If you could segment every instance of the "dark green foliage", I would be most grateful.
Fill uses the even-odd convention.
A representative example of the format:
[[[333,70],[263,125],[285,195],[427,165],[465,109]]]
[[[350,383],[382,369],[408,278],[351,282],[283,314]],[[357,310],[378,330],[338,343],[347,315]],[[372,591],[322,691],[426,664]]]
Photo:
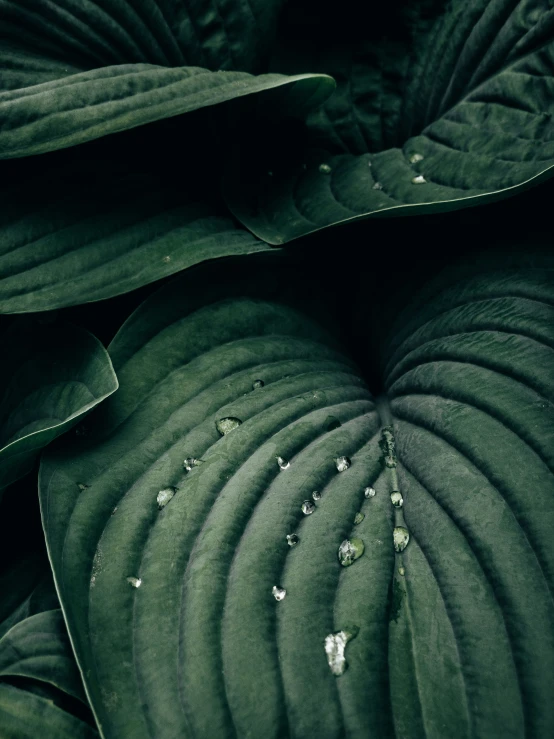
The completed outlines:
[[[97,339],[84,330],[68,324],[53,324],[47,320],[15,319],[1,337],[4,357],[0,370],[0,377],[3,393],[0,402],[0,490],[29,471],[42,448],[55,438],[76,424],[79,418],[117,389],[117,381],[108,355]]]
[[[474,725],[477,736],[545,736],[553,723],[548,695],[554,670],[551,531],[554,521],[548,500],[554,485],[552,447],[554,286],[551,260],[537,259],[461,274],[452,287],[449,274],[432,287],[433,298],[411,306],[382,349],[405,518],[389,504],[390,483],[381,443],[381,418],[357,370],[332,337],[307,316],[319,314],[318,299],[306,302],[300,289],[305,275],[280,259],[268,270],[257,267],[258,284],[240,262],[227,268],[227,284],[213,286],[214,267],[184,276],[153,296],[132,316],[109,348],[122,387],[91,418],[87,439],[66,439],[46,456],[41,469],[41,502],[49,549],[79,659],[89,677],[89,690],[99,724],[106,735],[205,736],[280,736],[283,732],[303,736],[386,736],[408,725],[409,736],[468,735]],[[348,670],[338,683],[325,664],[324,637],[349,623],[361,629],[348,651]],[[345,571],[336,560],[339,542],[354,535],[365,542],[365,554]],[[392,528],[405,522],[412,539],[401,556],[392,550]],[[232,415],[243,423],[222,438],[213,421]],[[323,493],[313,515],[303,517],[300,504],[316,489]],[[302,685],[324,699],[318,712],[306,710]],[[157,493],[171,484],[178,492],[160,512]],[[343,454],[352,459],[352,468],[338,475],[333,460]],[[503,674],[503,698],[498,700],[496,672],[486,666],[492,662]],[[287,588],[283,603],[272,600],[273,584]],[[188,473],[182,466],[186,456],[202,461]],[[300,542],[290,551],[285,534],[297,532]],[[375,498],[363,498],[367,484],[378,490]],[[360,509],[366,518],[353,529],[353,518]],[[130,587],[127,577],[141,578],[140,588]],[[292,462],[281,472],[276,457]],[[255,379],[262,378],[265,387],[252,390]],[[341,422],[329,431],[329,415]]]
[[[554,260],[551,243],[554,11],[544,0],[411,0],[404,3],[327,5],[294,0],[0,0],[0,542],[0,739],[550,739],[554,734]],[[413,214],[415,218],[365,218]]]
[[[258,131],[259,145],[252,147],[252,133],[233,158],[228,177],[227,201],[235,214],[257,236],[276,245],[330,225],[372,215],[409,215],[463,208],[504,197],[552,175],[554,163],[554,45],[554,14],[548,2],[493,0],[420,0],[367,7],[353,0],[341,7],[342,23],[337,23],[337,6],[306,1],[288,4],[274,53],[273,68],[292,73],[299,69],[324,70],[337,79],[337,91],[326,103],[310,115],[304,136],[293,135],[285,143],[277,132]]]

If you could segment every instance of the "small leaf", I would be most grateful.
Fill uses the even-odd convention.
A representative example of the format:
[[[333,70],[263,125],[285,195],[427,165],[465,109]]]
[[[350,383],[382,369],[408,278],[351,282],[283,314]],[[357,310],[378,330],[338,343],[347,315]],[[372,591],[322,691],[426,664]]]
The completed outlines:
[[[32,319],[16,319],[1,337],[4,356],[0,374],[3,396],[0,402],[0,416],[2,423],[0,438],[0,489],[28,473],[41,449],[77,423],[79,418],[117,389],[117,381],[108,354],[96,338],[84,330],[68,324],[46,324]]]
[[[34,537],[29,539],[29,530],[33,528],[33,513],[29,507],[37,505],[35,486],[25,482],[9,490],[0,507],[1,535],[3,544],[0,579],[0,730],[2,736],[29,739],[40,737],[47,739],[97,737],[91,712],[84,691],[81,677],[73,654],[54,585],[44,546]]]
[[[226,180],[226,199],[232,211],[254,234],[273,244],[281,244],[324,227],[365,217],[407,215],[465,208],[508,196],[552,176],[554,164],[554,14],[548,3],[468,0],[445,3],[425,0],[412,0],[401,7],[373,7],[369,24],[359,4],[347,3],[341,22],[333,8],[316,10],[310,0],[290,4],[282,26],[274,68],[289,73],[299,69],[319,70],[335,76],[339,84],[334,95],[309,117],[306,135],[283,140],[278,126],[255,139],[250,132],[247,142],[233,151]]]

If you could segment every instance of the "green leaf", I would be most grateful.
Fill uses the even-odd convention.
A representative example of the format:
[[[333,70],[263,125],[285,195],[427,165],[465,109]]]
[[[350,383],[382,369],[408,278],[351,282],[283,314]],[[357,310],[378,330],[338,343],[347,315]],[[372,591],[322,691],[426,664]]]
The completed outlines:
[[[37,553],[29,553],[11,563],[7,570],[0,575],[0,592],[2,596],[0,602],[0,643],[3,636],[16,624],[40,612],[60,608],[50,571],[44,557],[39,557]]]
[[[29,508],[34,504],[38,508],[34,486],[24,484],[10,490],[0,508],[0,520],[2,524],[2,572],[0,576],[0,724],[2,736],[26,739],[68,737],[91,737],[99,735],[91,728],[94,724],[83,688],[82,680],[72,651],[47,559],[44,545],[37,551],[38,538],[28,539],[29,530],[33,528],[33,514]]]
[[[293,93],[322,100],[332,92],[333,80],[321,75],[300,74],[290,78],[276,74],[253,75],[248,72],[257,71],[268,49],[280,0],[250,2],[221,8],[215,1],[196,7],[182,1],[170,3],[142,0],[131,5],[123,1],[77,4],[72,0],[36,0],[30,8],[11,1],[3,2],[3,27],[0,32],[0,65],[4,69],[0,86],[0,158],[22,157],[75,145],[106,135],[284,85],[290,86]]]
[[[32,467],[41,449],[70,428],[86,413],[116,390],[118,385],[109,356],[97,339],[84,330],[68,324],[55,324],[29,319],[17,318],[1,336],[5,359],[1,365],[0,376],[3,393],[0,403],[0,417],[2,421],[0,436],[0,489],[26,474]]]
[[[50,556],[69,628],[103,737],[363,737],[547,737],[553,733],[554,617],[553,602],[554,297],[553,263],[545,258],[523,263],[504,259],[502,266],[467,273],[461,269],[433,285],[408,309],[382,352],[388,393],[373,400],[357,368],[337,341],[344,333],[315,297],[301,298],[307,275],[274,258],[265,270],[227,266],[224,282],[213,265],[183,276],[148,299],[126,323],[109,348],[122,388],[93,414],[88,438],[64,438],[44,455],[40,475],[41,508]],[[337,678],[326,663],[325,638],[342,630],[353,636],[345,649],[347,670]],[[354,537],[363,541],[363,554],[347,568],[338,563],[339,544]],[[411,538],[403,553],[393,551],[393,527],[406,527]],[[313,514],[304,515],[300,506],[319,490]],[[405,506],[393,508],[389,493],[401,490]],[[338,456],[352,460],[346,471],[337,471]],[[273,585],[287,590],[283,601],[272,597]],[[291,548],[285,536],[295,533],[300,541]]]
[[[74,661],[61,610],[59,609],[43,611],[29,617],[13,626],[0,641],[0,678],[13,677],[25,677],[49,683],[86,703],[86,699],[77,667]]]
[[[302,86],[304,95],[324,98],[332,84],[331,78],[315,75],[298,75],[289,78],[282,75],[269,74],[256,77],[242,72],[225,71],[215,72],[194,67],[171,69],[141,64],[102,68],[18,90],[0,93],[0,113],[3,123],[0,133],[0,158],[19,157],[42,153],[74,145],[161,119],[186,113],[241,97],[291,84]]]
[[[181,156],[180,152],[170,152],[156,136],[134,137],[129,133],[112,148],[87,145],[71,151],[71,160],[58,151],[40,170],[30,167],[35,161],[26,162],[30,172],[2,192],[3,212],[0,218],[0,313],[36,312],[105,299],[137,288],[205,260],[268,250],[268,246],[237,225],[213,193],[213,164],[203,151],[201,163],[187,155],[187,175],[174,181],[169,177],[173,165],[165,156]],[[176,132],[164,126],[153,131],[175,143]],[[127,138],[138,147],[152,146],[152,153],[144,152],[139,158]],[[160,157],[161,165],[149,160]]]
[[[0,724],[6,736],[33,739],[37,736],[57,737],[97,737],[98,733],[90,724],[90,714],[80,675],[70,645],[61,610],[57,608],[32,615],[14,625],[0,640]]]
[[[369,24],[361,5],[347,2],[338,20],[334,6],[324,10],[310,0],[291,4],[283,24],[273,68],[289,73],[305,68],[334,75],[338,84],[335,94],[308,119],[308,132],[300,138],[297,133],[284,142],[278,128],[253,141],[252,134],[232,156],[227,177],[226,198],[233,212],[252,232],[272,244],[280,244],[324,227],[369,216],[395,216],[459,209],[506,197],[551,176],[554,163],[554,13],[548,2],[490,0],[412,0],[401,6],[373,7]]]

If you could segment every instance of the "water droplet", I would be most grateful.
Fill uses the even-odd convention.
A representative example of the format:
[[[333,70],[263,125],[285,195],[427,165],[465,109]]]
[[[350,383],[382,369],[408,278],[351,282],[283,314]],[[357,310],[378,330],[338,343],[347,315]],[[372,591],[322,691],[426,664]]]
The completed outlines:
[[[142,583],[142,579],[141,578],[131,577],[126,577],[127,581],[131,586],[135,588],[139,588],[140,587]]]
[[[316,507],[314,503],[310,500],[306,500],[302,502],[301,508],[302,512],[306,515],[310,515],[311,514],[315,511]]]
[[[393,542],[395,551],[399,553],[405,550],[408,544],[410,539],[410,535],[408,530],[404,527],[395,527],[393,531]]]
[[[288,469],[290,466],[290,462],[279,456],[276,458],[277,460],[278,465],[282,471]]]
[[[345,456],[341,456],[335,459],[335,465],[338,472],[343,472],[347,470],[351,465],[351,459]]]
[[[264,385],[265,384],[263,380],[259,379],[258,379],[254,381],[252,386],[253,390],[262,388]]]
[[[392,505],[397,508],[401,508],[403,505],[403,498],[402,494],[398,491],[393,491],[390,495]]]
[[[273,586],[272,591],[272,593],[276,601],[281,601],[285,598],[286,594],[286,590],[283,588],[277,586]]]
[[[398,569],[398,571],[399,575],[404,576],[405,574],[405,568],[402,566],[401,565]]]
[[[315,502],[316,501],[320,500],[322,496],[320,492],[316,490],[312,492],[312,498]]]
[[[89,486],[85,484],[81,483],[78,483],[78,486],[79,490],[83,491],[87,489]]]
[[[176,492],[176,488],[170,486],[159,491],[157,495],[157,502],[159,509],[162,509],[174,496]]]
[[[376,492],[374,488],[370,486],[369,486],[364,489],[364,496],[367,498],[371,498],[375,496]]]
[[[112,511],[111,515],[113,516],[117,512],[118,508],[116,505]]]
[[[192,471],[193,468],[202,464],[202,460],[200,460],[196,458],[186,458],[183,463],[184,468],[188,472]]]
[[[414,184],[424,184],[427,182],[424,176],[422,175],[417,175],[412,178],[411,181]]]
[[[299,537],[295,534],[288,534],[290,535],[286,535],[286,539],[289,546],[291,547],[296,546],[299,542]]]
[[[169,263],[171,261],[171,257],[169,256],[164,256],[162,261],[165,263]]]
[[[373,190],[382,190],[383,187],[381,183],[376,181],[372,187]]]
[[[410,154],[409,161],[411,164],[415,164],[423,160],[424,156],[418,153],[415,153],[411,155]]]
[[[354,525],[358,525],[359,524],[364,520],[365,516],[366,515],[361,512],[357,512],[354,518]]]
[[[229,433],[233,430],[237,428],[242,424],[241,420],[235,417],[225,417],[214,422],[219,433],[223,436]]]
[[[357,626],[352,626],[338,632],[332,633],[325,637],[325,650],[329,666],[333,675],[340,676],[345,672],[347,665],[344,654],[346,646],[350,640],[354,639],[357,635],[359,630]]]
[[[363,541],[357,538],[354,538],[350,540],[346,539],[340,545],[338,551],[338,558],[341,565],[345,567],[350,565],[363,555],[365,547]]]
[[[327,163],[323,163],[319,165],[319,172],[325,174],[330,174],[332,170],[331,166]]]
[[[393,456],[387,455],[384,459],[386,467],[393,468],[397,466],[397,464],[396,460]]]

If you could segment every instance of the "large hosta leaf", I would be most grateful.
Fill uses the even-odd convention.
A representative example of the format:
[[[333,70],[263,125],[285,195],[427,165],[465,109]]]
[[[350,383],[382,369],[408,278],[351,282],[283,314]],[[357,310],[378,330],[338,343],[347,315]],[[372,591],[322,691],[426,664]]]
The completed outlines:
[[[271,243],[281,243],[326,226],[371,215],[404,215],[466,207],[506,196],[552,175],[554,163],[554,12],[550,2],[530,0],[418,0],[372,8],[371,23],[366,22],[365,7],[356,2],[341,6],[340,19],[334,6],[322,11],[319,2],[290,3],[274,65],[280,72],[323,71],[336,76],[337,92],[309,118],[309,132],[300,142],[297,134],[284,144],[281,136],[266,131],[255,146],[250,138],[232,160],[227,180],[227,199],[233,211],[254,233]]]
[[[303,96],[324,99],[332,91],[333,81],[324,76],[303,74],[289,78],[276,74],[254,76],[247,72],[259,70],[261,55],[266,55],[280,1],[228,4],[223,10],[216,1],[199,4],[145,0],[138,2],[92,0],[78,4],[71,0],[38,0],[30,6],[5,0],[1,3],[0,60],[2,75],[0,86],[0,158],[37,154],[77,144],[109,134],[240,97],[290,84],[294,88],[301,87]]]
[[[26,163],[29,175],[3,188],[0,220],[0,313],[34,312],[105,299],[134,289],[208,259],[263,251],[269,247],[236,224],[224,206],[217,201],[200,169],[211,171],[212,163],[205,167],[189,154],[183,176],[175,177],[174,162],[168,158],[177,156],[163,142],[165,137],[178,142],[175,129],[157,124],[152,136],[142,137],[127,133],[124,141],[108,146],[95,142],[72,150],[70,160],[63,151],[51,154],[42,168],[33,169],[34,159]],[[154,166],[150,159],[159,159],[161,164]],[[140,158],[133,146],[141,147]],[[205,161],[208,155],[202,150],[201,158]]]
[[[3,393],[0,399],[0,489],[24,475],[30,470],[41,449],[70,428],[86,413],[116,390],[118,385],[109,356],[98,340],[86,331],[69,324],[42,323],[36,320],[17,318],[2,335],[4,359],[1,365],[0,376]]]
[[[445,292],[434,286],[397,329],[387,349],[387,396],[373,400],[355,366],[332,337],[337,330],[316,303],[296,301],[291,284],[295,270],[280,268],[278,263],[255,284],[248,271],[228,268],[219,287],[215,268],[196,270],[151,297],[128,321],[109,348],[122,386],[92,417],[89,437],[62,440],[44,457],[40,478],[43,521],[62,604],[96,715],[104,737],[395,737],[550,737],[553,731],[554,617],[552,608],[553,526],[554,287],[551,266],[506,267],[475,277],[461,275]],[[346,646],[347,671],[336,677],[326,663],[325,638],[341,629],[358,635]],[[338,546],[349,537],[364,541],[364,554],[349,567],[339,565]],[[406,527],[411,538],[405,551],[394,554],[393,527]],[[300,508],[316,489],[321,495],[309,516]],[[393,508],[389,494],[398,486],[404,497],[404,508]],[[273,585],[287,590],[283,601],[272,597]],[[351,466],[339,473],[337,458],[349,457]],[[300,539],[292,548],[286,538],[293,533]]]

